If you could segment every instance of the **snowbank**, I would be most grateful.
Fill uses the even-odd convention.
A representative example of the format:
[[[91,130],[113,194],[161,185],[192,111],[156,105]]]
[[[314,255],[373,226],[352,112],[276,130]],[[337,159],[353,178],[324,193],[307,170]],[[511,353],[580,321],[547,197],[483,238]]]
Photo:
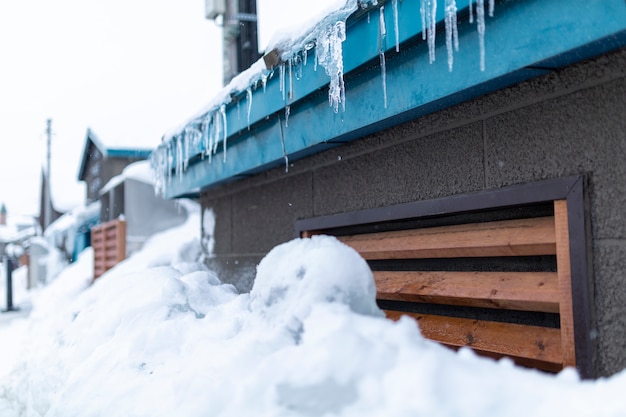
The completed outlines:
[[[21,354],[10,371],[0,372],[0,416],[302,416],[595,416],[626,416],[626,403],[619,400],[626,387],[626,373],[594,382],[582,382],[571,369],[554,376],[515,367],[511,361],[479,358],[466,348],[456,353],[421,337],[415,322],[408,318],[395,322],[385,319],[376,305],[372,273],[358,254],[332,237],[322,236],[291,241],[274,248],[258,266],[257,278],[250,294],[239,294],[200,263],[192,261],[200,256],[199,240],[190,230],[194,224],[197,232],[200,218],[196,212],[185,225],[154,237],[143,250],[90,284],[91,259],[88,253],[61,274],[56,281],[33,297],[34,310],[28,322],[16,322],[0,336],[21,326]]]

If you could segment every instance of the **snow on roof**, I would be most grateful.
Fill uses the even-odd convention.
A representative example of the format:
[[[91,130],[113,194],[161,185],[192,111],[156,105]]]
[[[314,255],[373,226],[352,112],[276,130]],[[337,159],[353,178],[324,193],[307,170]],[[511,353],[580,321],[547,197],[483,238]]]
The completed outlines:
[[[267,45],[267,51],[278,51],[281,60],[286,61],[300,51],[313,49],[316,41],[324,37],[324,33],[338,21],[344,21],[360,7],[364,9],[378,2],[375,0],[335,0],[335,2],[329,5],[321,12],[312,16],[309,20],[296,26],[285,27],[276,31]],[[272,69],[266,63],[264,57],[255,62],[252,66],[235,77],[195,115],[180,125],[175,127],[164,135],[162,141],[167,141],[184,129],[187,124],[214,111],[218,110],[223,105],[230,103],[232,96],[245,91],[251,86],[261,81],[265,83]]]
[[[100,209],[100,201],[96,201],[86,206],[83,205],[76,207],[64,214],[46,228],[44,235],[46,237],[54,235],[58,233],[62,233],[73,228],[79,228],[83,225],[90,222],[99,217]]]
[[[133,139],[131,143],[128,139],[112,138],[107,138],[103,140],[89,127],[86,134],[86,141],[90,139],[101,151],[113,149],[152,149],[158,141],[153,138],[141,138]]]
[[[154,174],[149,161],[147,159],[130,164],[124,168],[121,174],[115,176],[109,180],[105,186],[101,189],[100,194],[101,195],[106,193],[129,178],[149,185],[154,185]]]
[[[10,215],[7,216],[7,224],[3,225],[0,225],[0,242],[14,242],[36,234],[36,228],[37,224],[35,218],[30,216]]]

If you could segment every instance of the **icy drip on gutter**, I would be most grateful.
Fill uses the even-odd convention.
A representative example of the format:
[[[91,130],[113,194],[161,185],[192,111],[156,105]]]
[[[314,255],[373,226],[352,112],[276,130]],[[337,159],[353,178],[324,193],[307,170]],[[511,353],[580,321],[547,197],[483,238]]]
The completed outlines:
[[[227,127],[227,123],[226,108],[225,104],[221,104],[219,111],[221,123],[220,129],[221,128],[223,136],[222,138],[223,142],[223,162],[226,163],[227,145],[228,131]]]
[[[398,18],[399,20],[398,11],[398,0],[392,0],[392,6],[394,22],[395,44],[395,51],[398,52],[400,51],[399,44],[399,27]]]
[[[317,41],[316,56],[316,62],[325,69],[326,73],[330,78],[329,89],[329,103],[337,114],[340,103],[344,112],[345,110],[345,87],[343,77],[343,67],[342,44],[346,40],[345,21],[338,21],[330,28],[321,34]]]
[[[191,153],[192,149],[197,148],[200,143],[201,139],[201,133],[197,129],[192,126],[187,126],[184,131],[184,135],[179,138],[184,141],[184,150],[182,170],[183,172],[187,170],[192,155]],[[182,173],[179,174],[182,175]]]
[[[458,52],[459,48],[457,22],[457,13],[456,0],[445,0],[445,26],[446,44],[448,64],[449,71],[452,71],[453,67],[453,46],[455,51]]]
[[[288,70],[289,89],[288,96],[289,100],[293,99],[293,70],[294,58],[292,57],[288,62]]]
[[[164,193],[168,179],[167,177],[171,171],[171,165],[168,160],[169,153],[167,146],[159,148],[155,151],[151,153],[150,160],[153,174],[154,190],[156,195],[161,195]]]
[[[386,73],[385,46],[386,34],[386,30],[384,14],[384,6],[379,7],[379,52],[381,71],[382,88],[383,92],[384,108],[387,108],[387,96]]]
[[[477,0],[476,8],[477,24],[477,29],[479,36],[479,43],[480,65],[480,70],[483,71],[485,70],[485,41],[484,43],[485,25],[484,0]]]
[[[182,182],[183,166],[183,161],[184,157],[183,152],[183,139],[182,135],[177,137],[176,142],[176,164],[175,168],[176,170],[176,174]]]
[[[247,126],[248,132],[250,129],[250,121],[252,105],[252,90],[250,86],[246,89],[247,109]]]
[[[282,94],[282,100],[285,101],[285,65],[283,62],[279,67],[279,88]]]
[[[211,118],[210,114],[203,118],[200,127],[200,132],[202,136],[203,148],[202,146],[203,151],[201,155],[203,159],[208,153],[209,157],[211,156],[209,150],[211,146],[209,134],[208,134],[210,126]]]
[[[436,22],[437,0],[421,0],[420,7],[422,22],[422,39],[428,41],[429,61],[431,63],[435,61],[435,51],[436,29]]]

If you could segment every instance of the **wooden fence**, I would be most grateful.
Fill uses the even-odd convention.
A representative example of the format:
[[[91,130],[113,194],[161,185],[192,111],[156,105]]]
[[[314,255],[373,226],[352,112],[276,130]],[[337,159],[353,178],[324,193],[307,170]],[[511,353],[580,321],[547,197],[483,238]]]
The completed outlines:
[[[126,221],[117,219],[96,226],[91,229],[91,239],[94,252],[94,279],[99,277],[118,263],[126,258]]]

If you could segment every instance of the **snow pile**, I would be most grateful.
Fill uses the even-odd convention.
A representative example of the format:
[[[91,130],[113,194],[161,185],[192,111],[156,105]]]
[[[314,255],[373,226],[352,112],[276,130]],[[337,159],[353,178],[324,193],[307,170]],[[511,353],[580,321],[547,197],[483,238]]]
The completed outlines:
[[[20,334],[22,351],[11,372],[0,368],[0,417],[31,416],[333,416],[621,416],[626,415],[626,403],[619,400],[626,387],[626,372],[595,382],[581,382],[571,369],[554,376],[515,367],[511,362],[479,358],[466,348],[456,353],[422,337],[414,321],[407,318],[394,322],[385,319],[374,303],[375,292],[371,272],[358,254],[332,237],[322,236],[291,241],[275,247],[259,264],[257,278],[250,294],[239,294],[200,263],[194,262],[200,242],[188,233],[191,224],[200,225],[197,212],[186,225],[155,236],[143,250],[90,284],[92,259],[88,250],[50,285],[33,296],[34,310],[28,322],[14,322],[10,328],[0,328],[0,336]]]

